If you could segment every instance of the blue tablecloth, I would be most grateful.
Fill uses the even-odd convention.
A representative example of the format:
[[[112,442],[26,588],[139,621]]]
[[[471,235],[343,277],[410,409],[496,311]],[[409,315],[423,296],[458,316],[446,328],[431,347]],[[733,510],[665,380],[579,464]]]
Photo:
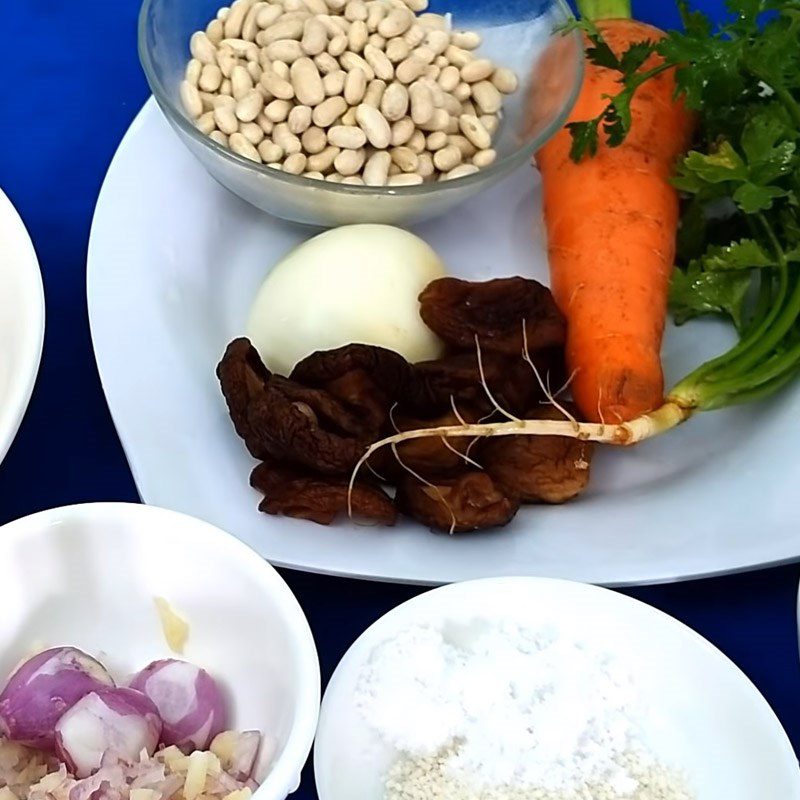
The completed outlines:
[[[83,0],[20,0],[4,4],[6,78],[0,100],[0,184],[25,218],[41,260],[47,304],[47,327],[42,368],[32,403],[17,440],[0,471],[0,523],[49,507],[86,501],[112,500],[137,501],[136,490],[106,407],[94,363],[87,320],[85,293],[85,257],[92,213],[104,174],[120,139],[148,94],[136,56],[136,18],[139,0]],[[748,575],[634,590],[628,593],[660,608],[696,629],[728,655],[750,676],[777,712],[800,752],[800,673],[798,665],[795,601],[800,568],[793,566]],[[283,573],[304,607],[316,636],[325,680],[356,636],[383,613],[416,593],[416,589],[313,576],[288,571]],[[671,0],[639,0],[637,15],[662,26],[678,23]],[[309,770],[297,798],[317,798]],[[722,0],[705,0],[697,5],[720,14]],[[753,530],[753,536],[770,536],[770,530]]]

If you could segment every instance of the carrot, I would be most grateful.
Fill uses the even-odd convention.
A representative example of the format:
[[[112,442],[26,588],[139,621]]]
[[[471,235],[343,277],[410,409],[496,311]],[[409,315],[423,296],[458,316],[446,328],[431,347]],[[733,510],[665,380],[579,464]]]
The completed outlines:
[[[668,181],[676,160],[688,147],[694,121],[681,102],[676,100],[673,69],[656,76],[637,92],[631,104],[632,124],[626,142],[615,148],[602,141],[595,156],[576,163],[570,158],[571,136],[565,128],[538,152],[536,158],[542,179],[552,291],[568,323],[566,354],[569,370],[574,373],[572,394],[583,415],[590,421],[626,422],[661,406],[665,392],[660,353],[679,214],[678,195]],[[594,22],[617,57],[635,42],[660,40],[665,34],[652,26],[630,19],[629,0],[584,0],[579,6],[585,18],[598,13],[615,17]],[[573,122],[596,117],[619,90],[619,72],[587,62],[582,90],[570,117]],[[660,55],[652,55],[642,68],[647,70],[661,63]]]

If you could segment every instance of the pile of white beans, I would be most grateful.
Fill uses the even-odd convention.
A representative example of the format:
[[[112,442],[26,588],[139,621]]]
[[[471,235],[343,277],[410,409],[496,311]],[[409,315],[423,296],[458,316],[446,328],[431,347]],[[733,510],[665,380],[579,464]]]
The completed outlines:
[[[503,95],[517,91],[517,75],[473,53],[482,41],[476,32],[451,30],[449,17],[424,12],[428,0],[237,0],[229,7],[222,8],[204,31],[193,33],[190,44],[191,56],[180,91],[183,106],[201,132],[241,156],[299,176],[345,184],[402,186],[465,176],[491,164],[497,158],[491,142],[501,120]]]

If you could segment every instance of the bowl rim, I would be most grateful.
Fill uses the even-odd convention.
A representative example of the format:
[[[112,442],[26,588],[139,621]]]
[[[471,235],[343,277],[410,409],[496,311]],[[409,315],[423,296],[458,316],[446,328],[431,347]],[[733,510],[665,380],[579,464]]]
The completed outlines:
[[[159,106],[171,124],[212,153],[237,166],[297,188],[315,188],[344,196],[421,197],[436,193],[453,191],[506,175],[528,160],[564,126],[577,100],[583,83],[584,63],[581,33],[576,29],[567,34],[577,42],[575,61],[576,79],[571,87],[567,100],[549,125],[536,137],[507,155],[475,173],[447,181],[407,186],[366,186],[335,183],[310,179],[260,164],[237,154],[201,133],[189,120],[174,101],[158,76],[147,43],[146,28],[149,11],[157,0],[142,0],[137,25],[138,55],[148,84]],[[552,5],[560,10],[568,21],[575,18],[567,0],[552,0]]]
[[[13,202],[0,187],[0,231],[6,234],[4,245],[7,255],[0,269],[0,273],[5,272],[13,285],[18,284],[18,292],[11,292],[10,300],[18,302],[24,325],[16,330],[20,338],[18,346],[13,347],[11,360],[15,367],[9,376],[5,401],[0,397],[0,463],[2,463],[14,442],[30,403],[41,366],[46,322],[46,307],[42,273],[36,250],[24,221]],[[0,289],[3,283],[4,276],[0,275]]]
[[[154,535],[157,527],[151,523],[158,518],[169,522],[179,520],[193,528],[192,539],[193,547],[203,547],[206,541],[230,553],[231,561],[261,575],[261,581],[286,623],[287,630],[297,646],[297,687],[295,718],[281,753],[270,766],[267,776],[254,792],[254,797],[270,796],[276,800],[282,800],[297,789],[301,773],[310,755],[317,728],[321,698],[321,675],[318,654],[310,626],[297,598],[283,578],[272,565],[244,543],[215,525],[187,514],[155,506],[121,502],[96,502],[70,505],[43,510],[11,521],[0,527],[3,545],[46,531],[54,530],[64,523],[101,521],[106,524],[115,519],[135,522],[144,535]]]

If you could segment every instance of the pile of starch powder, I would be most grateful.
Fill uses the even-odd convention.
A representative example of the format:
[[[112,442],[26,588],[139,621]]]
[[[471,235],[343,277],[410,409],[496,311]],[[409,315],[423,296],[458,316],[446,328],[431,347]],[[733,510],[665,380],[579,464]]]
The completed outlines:
[[[467,626],[450,625],[441,630],[426,626],[410,627],[377,647],[361,670],[355,700],[366,722],[402,756],[387,777],[387,797],[395,800],[437,797],[451,799],[515,798],[571,799],[691,800],[678,780],[670,794],[668,777],[659,770],[637,740],[637,696],[630,676],[610,657],[550,631],[530,630],[510,621],[497,625],[476,621]],[[650,794],[644,791],[650,783],[659,785]]]

